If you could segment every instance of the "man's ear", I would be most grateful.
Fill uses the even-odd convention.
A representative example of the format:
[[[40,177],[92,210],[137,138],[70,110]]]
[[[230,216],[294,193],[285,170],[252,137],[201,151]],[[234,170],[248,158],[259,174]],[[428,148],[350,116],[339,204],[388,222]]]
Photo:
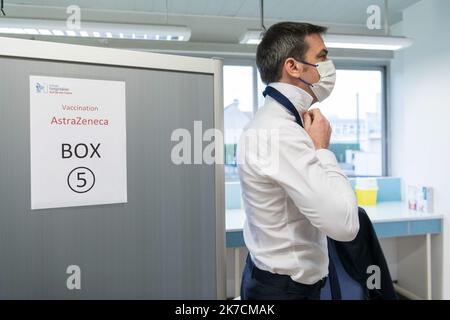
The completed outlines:
[[[303,68],[303,64],[297,62],[295,59],[291,58],[287,58],[285,61],[284,66],[285,73],[292,77],[298,78],[302,75],[304,71]]]

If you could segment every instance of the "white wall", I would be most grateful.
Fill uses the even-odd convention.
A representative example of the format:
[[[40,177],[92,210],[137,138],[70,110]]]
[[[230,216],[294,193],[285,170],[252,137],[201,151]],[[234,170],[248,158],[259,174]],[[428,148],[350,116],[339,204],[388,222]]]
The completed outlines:
[[[450,237],[448,220],[450,216],[450,171],[449,167],[450,161],[450,0],[424,0],[404,10],[403,21],[392,29],[394,33],[414,38],[414,45],[395,54],[390,70],[390,137],[391,173],[395,176],[401,176],[406,183],[433,186],[435,190],[435,211],[445,215],[443,236],[433,237],[432,246],[433,253],[432,258],[434,276],[433,283],[433,298],[450,299]]]

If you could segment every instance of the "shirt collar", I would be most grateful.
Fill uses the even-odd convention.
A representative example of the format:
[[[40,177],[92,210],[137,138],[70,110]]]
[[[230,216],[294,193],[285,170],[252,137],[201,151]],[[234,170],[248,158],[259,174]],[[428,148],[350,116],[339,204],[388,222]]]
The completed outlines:
[[[287,83],[281,82],[275,82],[268,84],[277,90],[289,99],[293,104],[300,114],[308,110],[313,102],[313,97],[308,93],[302,89],[296,86]]]

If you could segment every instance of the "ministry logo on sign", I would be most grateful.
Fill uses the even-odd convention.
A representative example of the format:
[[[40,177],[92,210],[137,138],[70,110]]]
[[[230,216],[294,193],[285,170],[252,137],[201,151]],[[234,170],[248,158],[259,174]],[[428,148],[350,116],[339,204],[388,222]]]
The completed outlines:
[[[39,93],[48,93],[48,89],[47,84],[36,83],[36,92]]]

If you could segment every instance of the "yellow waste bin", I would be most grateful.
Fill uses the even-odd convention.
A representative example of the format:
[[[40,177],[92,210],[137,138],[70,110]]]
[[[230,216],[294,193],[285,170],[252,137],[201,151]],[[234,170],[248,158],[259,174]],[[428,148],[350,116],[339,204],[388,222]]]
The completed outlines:
[[[377,201],[377,198],[378,188],[376,179],[369,179],[365,178],[367,179],[357,179],[355,190],[358,205],[376,205]]]

